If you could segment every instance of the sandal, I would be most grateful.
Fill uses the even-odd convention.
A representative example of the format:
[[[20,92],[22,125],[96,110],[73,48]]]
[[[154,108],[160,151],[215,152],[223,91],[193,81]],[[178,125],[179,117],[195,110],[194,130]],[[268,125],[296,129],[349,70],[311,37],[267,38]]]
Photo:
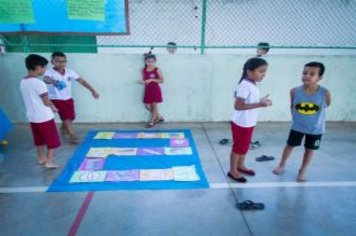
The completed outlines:
[[[258,162],[261,162],[273,160],[276,159],[272,156],[269,156],[263,155],[259,157],[258,156],[255,160]]]
[[[145,127],[146,128],[151,128],[156,125],[155,124],[154,122],[148,122]]]
[[[260,147],[261,147],[261,143],[258,141],[253,141],[255,142],[250,142],[250,144],[249,149],[252,150],[256,149]]]
[[[247,200],[241,203],[236,203],[236,207],[240,210],[263,210],[265,207],[266,206],[262,203],[256,203],[250,200]]]
[[[158,123],[162,123],[166,120],[162,117],[160,118],[154,122]]]
[[[219,144],[224,145],[225,145],[232,142],[232,140],[224,138],[225,139],[221,139],[219,142]]]

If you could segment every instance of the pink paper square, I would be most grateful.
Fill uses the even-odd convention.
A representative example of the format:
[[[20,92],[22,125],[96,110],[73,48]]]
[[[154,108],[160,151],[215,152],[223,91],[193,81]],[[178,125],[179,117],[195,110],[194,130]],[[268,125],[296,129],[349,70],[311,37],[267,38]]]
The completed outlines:
[[[185,138],[181,139],[170,139],[170,146],[173,147],[185,147],[189,146],[189,140]]]
[[[102,170],[104,166],[105,160],[106,159],[100,158],[85,158],[83,162],[81,164],[79,168],[79,170]]]

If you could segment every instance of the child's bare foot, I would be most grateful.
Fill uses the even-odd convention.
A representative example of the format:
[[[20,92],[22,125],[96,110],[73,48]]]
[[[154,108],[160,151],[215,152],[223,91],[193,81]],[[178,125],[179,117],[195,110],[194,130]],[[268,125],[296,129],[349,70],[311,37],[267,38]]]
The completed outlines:
[[[47,168],[54,169],[55,168],[59,168],[60,166],[54,163],[52,163],[46,162],[44,166]]]
[[[279,166],[272,171],[275,175],[282,175],[284,172],[284,168]]]
[[[46,162],[46,157],[39,157],[41,158],[37,158],[37,164],[40,165],[44,165]]]
[[[305,173],[300,170],[299,171],[296,181],[299,182],[305,182],[306,181],[305,178]]]
[[[80,141],[80,140],[77,136],[73,135],[72,134],[69,138],[70,143],[74,144],[78,144]]]

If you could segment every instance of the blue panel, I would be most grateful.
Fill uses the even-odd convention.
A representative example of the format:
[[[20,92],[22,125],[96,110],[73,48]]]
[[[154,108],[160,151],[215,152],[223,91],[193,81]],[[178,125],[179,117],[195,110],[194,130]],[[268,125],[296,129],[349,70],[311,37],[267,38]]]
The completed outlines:
[[[105,0],[105,21],[89,20],[73,20],[68,18],[66,0],[47,1],[39,0],[33,0],[34,15],[36,24],[0,24],[0,32],[38,32],[59,33],[63,32],[76,33],[96,33],[100,34],[111,33],[123,33],[127,32],[126,23],[125,0]]]
[[[168,156],[164,155],[158,156],[125,156],[107,157],[105,163],[103,170],[119,170],[142,169],[161,169],[170,168],[174,166],[187,166],[194,165],[200,178],[200,181],[189,181],[185,182],[175,181],[142,181],[120,182],[75,183],[68,182],[76,169],[77,170],[91,147],[166,147],[170,146],[169,139],[120,139],[100,140],[92,139],[98,131],[90,131],[87,135],[84,141],[77,149],[61,174],[48,189],[49,192],[62,192],[85,191],[121,190],[164,189],[185,189],[208,188],[209,186],[200,162],[198,153],[190,130],[163,130],[155,131],[137,130],[132,132],[184,132],[186,138],[189,139],[189,143],[192,150],[192,155],[173,155]],[[119,130],[122,132],[129,132],[126,130]]]

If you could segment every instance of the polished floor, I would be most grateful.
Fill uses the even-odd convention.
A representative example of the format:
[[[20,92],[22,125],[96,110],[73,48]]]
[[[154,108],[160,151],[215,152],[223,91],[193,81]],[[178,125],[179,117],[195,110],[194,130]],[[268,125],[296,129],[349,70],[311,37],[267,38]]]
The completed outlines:
[[[165,123],[156,128],[187,128],[191,130],[198,149],[203,168],[211,186],[209,189],[156,191],[108,191],[89,193],[84,192],[68,193],[45,193],[46,189],[60,173],[76,147],[72,145],[64,138],[62,147],[58,150],[56,155],[58,162],[62,167],[56,170],[48,170],[37,165],[29,127],[25,124],[17,124],[15,129],[7,138],[10,144],[0,149],[4,158],[0,159],[0,236],[31,235],[146,235],[262,235],[356,235],[356,123],[329,123],[321,145],[321,149],[317,151],[307,174],[307,183],[295,183],[303,151],[302,147],[296,149],[293,153],[283,176],[275,176],[272,171],[277,164],[289,130],[289,123],[261,123],[256,127],[254,138],[262,143],[261,147],[248,153],[247,165],[256,171],[256,177],[248,177],[248,184],[236,184],[225,176],[229,166],[230,145],[219,145],[218,140],[230,137],[229,125],[225,123]],[[81,138],[89,129],[141,129],[144,124],[74,124]],[[241,211],[236,208],[234,203],[249,200],[265,203],[266,208],[260,211]],[[256,162],[255,158],[263,154],[275,156],[277,160],[265,162]]]

